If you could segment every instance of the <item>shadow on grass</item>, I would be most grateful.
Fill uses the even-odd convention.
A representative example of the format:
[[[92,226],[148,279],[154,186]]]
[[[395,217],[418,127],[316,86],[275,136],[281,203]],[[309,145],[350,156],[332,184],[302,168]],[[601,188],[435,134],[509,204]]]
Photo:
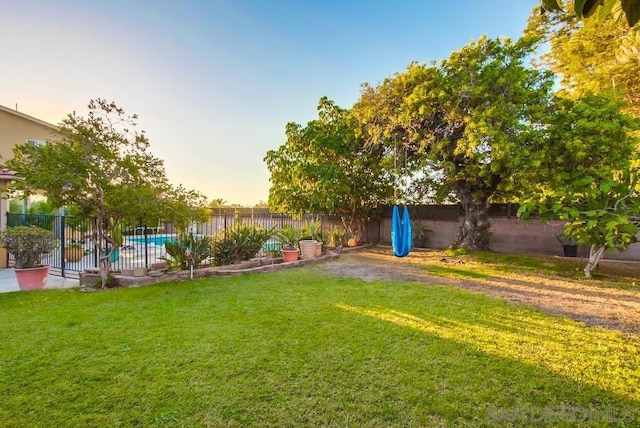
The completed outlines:
[[[630,357],[629,351],[638,350],[638,340],[631,347],[625,339],[603,330],[587,330],[570,321],[554,319],[534,312],[509,315],[510,309],[479,313],[471,320],[462,312],[445,316],[432,314],[420,316],[383,306],[361,307],[338,303],[336,307],[342,310],[377,320],[403,330],[409,339],[402,342],[403,348],[416,356],[409,365],[397,368],[397,376],[422,378],[421,383],[428,386],[424,392],[430,397],[419,398],[423,405],[445,418],[450,423],[475,421],[478,426],[527,426],[542,422],[570,426],[582,423],[589,426],[604,426],[621,422],[633,425],[640,421],[638,388],[640,360],[636,354]]]
[[[370,282],[319,275],[317,270],[303,268],[269,274],[191,281],[100,293],[57,291],[0,297],[0,322],[3,326],[0,360],[2,370],[0,420],[10,426],[65,425],[151,426],[164,424],[182,426],[529,426],[546,422],[555,426],[610,425],[617,420],[637,424],[640,399],[640,342],[637,336],[624,336],[607,330],[586,328],[570,320],[551,317],[534,310],[459,289],[404,282]]]

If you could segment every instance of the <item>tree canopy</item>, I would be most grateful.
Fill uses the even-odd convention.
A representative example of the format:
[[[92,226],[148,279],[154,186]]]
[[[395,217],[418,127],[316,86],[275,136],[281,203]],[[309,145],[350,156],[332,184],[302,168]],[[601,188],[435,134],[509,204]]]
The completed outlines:
[[[399,142],[408,153],[413,168],[425,168],[425,174],[437,178],[431,182],[441,189],[435,191],[441,195],[453,193],[464,209],[465,218],[458,235],[458,245],[471,250],[488,250],[490,225],[487,214],[489,199],[502,192],[512,192],[514,188],[511,180],[515,173],[529,165],[529,157],[537,151],[536,125],[545,113],[553,83],[550,73],[527,67],[524,62],[534,49],[534,39],[522,39],[514,43],[508,39],[490,39],[483,37],[476,42],[472,42],[437,65],[411,64],[404,73],[397,73],[376,87],[365,85],[360,99],[354,107],[354,114],[361,123],[369,144],[375,147],[382,145],[388,148],[396,146]]]
[[[542,37],[543,41],[548,42],[550,49],[542,57],[543,64],[559,76],[563,93],[568,96],[580,97],[588,93],[613,92],[624,98],[626,102],[625,111],[640,118],[640,32],[630,28],[623,22],[607,17],[600,22],[593,20],[581,20],[569,10],[560,9],[543,15],[534,12],[530,17],[527,32]]]
[[[632,28],[640,19],[640,0],[574,0],[572,4],[572,8],[577,18],[589,18],[596,15],[599,21],[603,21],[612,15],[618,20],[624,16],[628,25]],[[564,6],[560,0],[542,0],[543,10],[554,11],[562,11]]]
[[[332,101],[323,96],[318,104],[318,118],[309,122],[304,126],[293,122],[286,125],[287,142],[277,149],[269,151],[265,158],[270,174],[269,207],[276,212],[331,214],[340,216],[347,232],[351,238],[358,240],[362,237],[364,222],[373,209],[390,200],[393,194],[393,182],[385,165],[385,149],[381,147],[367,147],[364,138],[356,136],[356,124],[349,111],[339,107]]]
[[[113,252],[121,242],[115,240],[116,230],[123,221],[127,220],[136,224],[140,221],[157,221],[168,217],[170,213],[184,224],[184,211],[178,203],[186,199],[193,201],[198,198],[181,188],[173,188],[166,179],[163,162],[149,153],[149,142],[144,132],[135,131],[137,115],[129,115],[114,103],[102,99],[90,100],[87,117],[71,113],[59,125],[60,140],[48,142],[45,146],[19,145],[14,148],[14,158],[7,163],[23,180],[16,181],[13,189],[28,193],[42,189],[53,207],[72,206],[78,217],[95,220],[91,236],[100,254],[100,265],[104,287],[108,271],[110,254],[105,250],[109,246]]]
[[[539,158],[542,162],[532,187],[535,190],[521,200],[520,217],[527,218],[535,214],[540,216],[543,220],[558,219],[565,221],[565,235],[574,238],[577,243],[590,246],[590,260],[584,271],[588,277],[606,250],[626,250],[636,239],[638,228],[634,220],[640,213],[640,204],[636,184],[638,178],[635,146],[637,142],[631,131],[638,128],[638,122],[620,112],[620,102],[613,97],[589,94],[578,100],[557,98],[552,107],[553,112],[549,117],[550,121],[545,128],[545,138],[548,143]]]

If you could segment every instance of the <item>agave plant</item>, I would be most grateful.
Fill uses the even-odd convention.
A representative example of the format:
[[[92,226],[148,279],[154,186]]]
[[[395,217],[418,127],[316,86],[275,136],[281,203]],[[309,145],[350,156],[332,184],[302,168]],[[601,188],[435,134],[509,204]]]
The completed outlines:
[[[322,242],[323,239],[322,234],[322,226],[321,221],[318,220],[306,222],[302,229],[303,238],[307,238]]]
[[[214,242],[213,247],[212,257],[217,265],[224,265],[239,262],[244,260],[248,260],[256,255],[274,232],[276,228],[264,229],[259,227],[239,225],[227,232],[226,236],[222,237]]]
[[[302,230],[293,226],[287,225],[278,230],[275,235],[276,239],[282,244],[284,249],[297,249],[298,244],[302,237]]]
[[[178,236],[177,240],[168,241],[164,244],[169,257],[163,257],[162,259],[167,261],[172,268],[177,268],[183,270],[189,269],[190,265],[194,268],[199,268],[203,261],[211,255],[212,242],[209,236],[198,237],[189,232]]]

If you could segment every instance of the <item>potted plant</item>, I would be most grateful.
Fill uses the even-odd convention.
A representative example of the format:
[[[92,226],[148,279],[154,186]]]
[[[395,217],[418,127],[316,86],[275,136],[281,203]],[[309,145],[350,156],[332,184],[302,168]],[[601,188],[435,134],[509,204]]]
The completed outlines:
[[[48,230],[33,226],[18,226],[9,228],[2,232],[1,238],[8,253],[14,257],[15,263],[15,271],[19,286],[23,290],[39,289],[44,287],[49,273],[49,266],[41,264],[42,254],[52,252],[57,247],[57,241],[55,235]]]
[[[577,257],[577,243],[573,237],[569,236],[563,232],[559,232],[561,233],[556,234],[556,237],[563,247],[563,255],[566,257]]]
[[[424,248],[426,245],[428,234],[431,230],[427,228],[422,224],[418,222],[414,222],[412,228],[414,236],[413,237],[413,246],[420,248]]]
[[[65,244],[65,258],[67,262],[77,262],[83,259],[85,253],[83,244],[81,241],[71,240]]]
[[[282,245],[281,251],[283,256],[283,261],[286,262],[297,260],[299,251],[297,246],[302,236],[302,232],[300,229],[293,226],[285,226],[276,232],[275,237]]]
[[[304,224],[302,231],[303,238],[299,243],[302,258],[305,259],[314,258],[320,256],[322,251],[322,238],[321,221],[311,221]]]

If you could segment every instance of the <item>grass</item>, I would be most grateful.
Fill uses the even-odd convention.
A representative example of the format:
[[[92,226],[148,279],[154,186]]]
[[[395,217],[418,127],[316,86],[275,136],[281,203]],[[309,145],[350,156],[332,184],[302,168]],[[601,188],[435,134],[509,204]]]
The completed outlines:
[[[640,337],[584,326],[565,318],[550,317],[536,310],[454,288],[398,282],[371,282],[327,276],[310,267],[273,273],[175,283],[105,292],[52,291],[0,294],[0,398],[0,426],[253,426],[529,426],[533,420],[559,422],[556,426],[573,426],[577,417],[604,427],[615,417],[633,426],[640,418]]]
[[[588,261],[583,258],[562,258],[538,255],[534,256],[489,252],[469,253],[463,250],[448,250],[441,252],[436,252],[434,262],[415,266],[424,270],[430,274],[448,277],[476,279],[486,279],[492,276],[517,275],[543,275],[559,278],[586,280],[601,286],[630,290],[640,290],[637,284],[640,283],[640,269],[634,264],[606,261],[602,261],[593,273],[592,280],[586,279],[583,270]],[[448,264],[437,263],[442,258],[452,262]]]

